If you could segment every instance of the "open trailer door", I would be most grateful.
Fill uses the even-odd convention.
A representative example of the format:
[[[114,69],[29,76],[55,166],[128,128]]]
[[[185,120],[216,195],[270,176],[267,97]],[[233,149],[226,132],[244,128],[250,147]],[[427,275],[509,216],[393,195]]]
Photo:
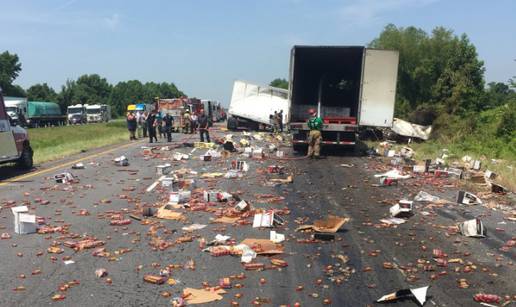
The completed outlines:
[[[363,126],[388,127],[392,127],[395,100],[399,53],[398,51],[386,50],[364,49],[362,81],[359,114],[359,124]]]
[[[11,160],[19,155],[18,154],[13,133],[10,127],[10,124],[5,108],[4,102],[0,88],[0,161]]]

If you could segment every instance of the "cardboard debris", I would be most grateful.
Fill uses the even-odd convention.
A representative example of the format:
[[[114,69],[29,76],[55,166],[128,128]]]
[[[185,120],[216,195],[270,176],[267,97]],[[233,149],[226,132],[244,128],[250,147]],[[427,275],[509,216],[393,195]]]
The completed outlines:
[[[27,206],[19,206],[15,207],[12,207],[11,210],[14,216],[14,229],[15,233],[20,234],[28,234],[36,232],[36,216],[32,214],[28,214],[29,211]]]
[[[410,178],[410,175],[403,175],[399,170],[395,169],[384,173],[373,175],[377,178],[386,177],[386,178],[395,179],[406,179]]]
[[[418,302],[420,306],[423,306],[426,301],[426,297],[429,286],[424,287],[411,289],[407,289],[399,290],[393,293],[388,294],[383,296],[379,299],[377,301],[378,303],[387,302],[391,302],[399,299],[406,298],[415,298],[417,302]]]
[[[486,231],[481,220],[477,218],[478,219],[474,219],[463,222],[458,225],[460,233],[465,236],[470,237],[477,237],[481,238],[486,236]]]
[[[129,164],[127,157],[126,158],[123,154],[122,156],[118,157],[113,160],[115,164],[115,165],[120,166],[128,166]]]
[[[221,300],[224,298],[221,294],[225,294],[226,292],[225,290],[212,287],[213,288],[203,289],[185,288],[183,291],[183,296],[189,305],[198,304],[203,304]]]
[[[272,241],[274,243],[280,243],[284,241],[285,239],[285,235],[283,234],[281,234],[271,230],[270,233],[270,241]]]
[[[196,231],[194,230],[199,230],[204,228],[208,225],[202,224],[191,224],[191,225],[183,227],[182,226],[182,230],[189,232]]]
[[[269,182],[274,183],[286,184],[294,182],[293,181],[293,177],[294,176],[290,175],[288,177],[284,179],[274,178],[273,179],[269,179]]]
[[[165,178],[167,177],[163,175],[164,176],[162,176],[148,187],[146,190],[146,192],[150,192],[154,190],[159,183]]]
[[[456,201],[457,203],[467,205],[481,205],[482,203],[481,199],[475,195],[469,192],[463,191],[458,191]]]
[[[275,244],[273,241],[266,239],[247,238],[240,243],[248,246],[254,250],[259,255],[263,255],[282,254],[283,252],[283,248],[281,245]]]
[[[166,163],[168,164],[158,165],[156,167],[156,174],[159,176],[163,175],[167,175],[171,173],[172,172],[172,168],[171,164],[170,164]]]
[[[246,201],[242,200],[240,202],[235,205],[234,209],[239,212],[241,212],[248,211],[250,208],[250,206]]]
[[[430,194],[424,191],[420,191],[414,198],[414,201],[421,202],[432,202],[430,203],[437,202],[441,202],[442,200],[442,199],[436,196]]]
[[[296,231],[300,231],[311,230],[318,232],[322,232],[335,233],[346,223],[351,219],[349,218],[345,218],[337,216],[329,215],[327,219],[323,220],[316,220],[313,225],[303,225],[297,228]]]
[[[214,223],[219,223],[232,224],[236,223],[239,219],[238,217],[228,217],[224,216],[213,220]]]
[[[380,219],[380,223],[381,222],[385,224],[392,225],[399,225],[407,222],[407,220],[401,218],[391,217],[392,218],[388,218]]]
[[[389,210],[392,217],[408,217],[412,215],[413,203],[412,201],[404,200],[400,200],[399,203],[391,207]]]
[[[62,173],[54,175],[54,179],[56,183],[60,183],[64,184],[77,182],[78,181],[72,174],[68,172],[63,172],[65,173]]]
[[[169,203],[171,204],[175,204],[184,203],[189,201],[191,197],[191,191],[180,191],[176,192],[170,192],[169,195]]]
[[[491,182],[491,192],[499,194],[504,194],[508,192],[508,189],[501,185],[497,184],[493,182]]]
[[[164,205],[157,210],[156,217],[163,219],[174,220],[184,220],[185,218],[183,214],[172,210],[174,208],[170,205]]]
[[[263,213],[258,213],[254,215],[253,224],[253,228],[264,227],[273,227],[274,219],[274,213],[272,212],[267,212]]]
[[[73,165],[72,164],[72,169],[83,169],[85,168],[84,164],[79,162],[80,163],[77,163]]]

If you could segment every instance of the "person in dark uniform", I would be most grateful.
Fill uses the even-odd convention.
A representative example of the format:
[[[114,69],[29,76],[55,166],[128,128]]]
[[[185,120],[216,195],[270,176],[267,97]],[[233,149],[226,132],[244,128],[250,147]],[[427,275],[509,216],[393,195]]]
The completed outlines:
[[[200,135],[200,141],[204,143],[204,134],[206,137],[206,139],[209,144],[210,141],[209,130],[209,120],[203,109],[200,110],[200,114],[198,117],[198,127]]]
[[[154,139],[157,143],[156,128],[157,124],[156,117],[156,113],[153,109],[147,118],[147,123],[149,138],[149,142],[152,143],[153,143]]]
[[[167,138],[167,142],[171,142],[172,140],[171,131],[172,133],[172,127],[174,123],[174,119],[173,118],[170,114],[166,113],[162,120],[164,125],[163,130],[164,128],[164,133],[165,133]]]

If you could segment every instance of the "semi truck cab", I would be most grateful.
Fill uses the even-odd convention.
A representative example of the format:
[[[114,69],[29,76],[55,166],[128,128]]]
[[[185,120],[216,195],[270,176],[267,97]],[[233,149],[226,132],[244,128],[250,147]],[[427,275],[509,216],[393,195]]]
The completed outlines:
[[[27,131],[12,120],[7,113],[1,89],[0,87],[0,163],[6,163],[13,162],[17,163],[20,167],[28,169],[32,168],[33,164],[33,152],[31,148]]]

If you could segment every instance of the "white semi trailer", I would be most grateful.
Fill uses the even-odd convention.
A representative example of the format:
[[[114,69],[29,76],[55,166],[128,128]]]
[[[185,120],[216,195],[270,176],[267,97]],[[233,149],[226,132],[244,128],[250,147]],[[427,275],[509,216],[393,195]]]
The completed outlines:
[[[283,110],[283,122],[286,123],[289,117],[288,91],[284,89],[267,86],[263,86],[249,83],[244,81],[235,81],[234,84],[231,100],[228,111],[227,128],[231,130],[242,129],[257,130],[264,126],[270,125],[270,116],[276,112]]]

